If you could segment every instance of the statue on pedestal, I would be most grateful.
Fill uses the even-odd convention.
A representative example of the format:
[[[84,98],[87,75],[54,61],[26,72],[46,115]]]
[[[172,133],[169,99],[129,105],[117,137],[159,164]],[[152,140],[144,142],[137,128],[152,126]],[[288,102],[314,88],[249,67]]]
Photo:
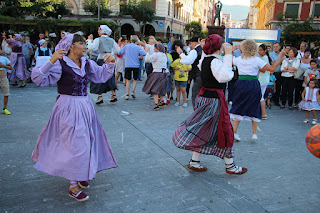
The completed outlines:
[[[218,19],[218,26],[221,26],[221,20],[220,15],[222,7],[222,2],[221,4],[220,0],[216,3],[215,4],[215,14],[213,23],[215,26],[215,20]]]

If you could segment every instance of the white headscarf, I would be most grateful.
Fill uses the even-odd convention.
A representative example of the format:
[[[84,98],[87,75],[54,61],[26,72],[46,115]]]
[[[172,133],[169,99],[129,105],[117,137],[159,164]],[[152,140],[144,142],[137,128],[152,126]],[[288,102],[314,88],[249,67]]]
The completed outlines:
[[[40,46],[46,42],[46,40],[42,39],[38,42]]]
[[[107,25],[100,25],[102,35],[103,34],[105,34],[109,36],[111,35],[112,31]]]

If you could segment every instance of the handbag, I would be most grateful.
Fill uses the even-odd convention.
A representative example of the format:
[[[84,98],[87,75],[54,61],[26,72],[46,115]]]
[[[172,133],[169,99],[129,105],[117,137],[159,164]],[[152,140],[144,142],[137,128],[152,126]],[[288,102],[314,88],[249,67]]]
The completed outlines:
[[[292,74],[294,75],[294,79],[298,79],[299,78],[304,74],[304,70],[300,67]]]

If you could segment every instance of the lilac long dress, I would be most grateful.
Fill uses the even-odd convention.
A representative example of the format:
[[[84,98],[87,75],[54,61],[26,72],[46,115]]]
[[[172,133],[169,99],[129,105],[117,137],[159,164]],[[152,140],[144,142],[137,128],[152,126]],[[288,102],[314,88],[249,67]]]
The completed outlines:
[[[12,81],[25,80],[29,78],[30,77],[30,73],[27,69],[26,65],[26,61],[23,53],[22,52],[22,45],[20,41],[13,40],[11,40],[7,42],[12,48],[12,52],[10,58],[11,64],[13,69],[12,70],[8,70],[8,74],[7,75],[9,80]]]
[[[85,181],[93,179],[98,171],[111,168],[118,167],[108,142],[104,129],[99,121],[91,99],[87,95],[87,85],[90,80],[97,83],[105,82],[112,77],[114,66],[113,64],[106,63],[102,66],[98,66],[95,62],[81,58],[81,68],[79,68],[69,57],[65,56],[52,65],[50,61],[40,67],[32,69],[32,79],[38,86],[50,86],[57,83],[59,96],[54,106],[48,123],[44,128],[39,137],[35,148],[32,154],[32,158],[36,163],[33,168],[52,175],[63,177],[69,180]]]

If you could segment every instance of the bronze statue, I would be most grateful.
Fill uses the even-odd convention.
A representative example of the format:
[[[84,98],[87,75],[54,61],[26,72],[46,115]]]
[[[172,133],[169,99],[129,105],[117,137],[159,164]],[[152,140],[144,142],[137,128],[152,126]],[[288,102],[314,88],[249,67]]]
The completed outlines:
[[[222,2],[221,4],[220,0],[216,3],[215,4],[215,14],[213,23],[215,26],[215,20],[218,19],[218,26],[221,26],[221,22],[220,15],[222,7]]]

